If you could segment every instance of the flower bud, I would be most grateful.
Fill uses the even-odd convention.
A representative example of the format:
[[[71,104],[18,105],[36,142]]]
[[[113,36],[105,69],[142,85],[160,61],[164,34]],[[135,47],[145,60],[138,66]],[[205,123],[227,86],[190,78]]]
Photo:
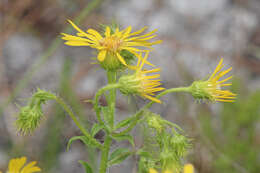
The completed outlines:
[[[165,124],[163,119],[160,116],[160,115],[155,114],[151,112],[146,116],[147,123],[150,128],[152,128],[156,129],[156,131],[160,133],[164,129],[166,124]]]
[[[40,125],[41,120],[43,116],[42,106],[46,101],[55,99],[56,97],[55,95],[46,91],[39,89],[38,89],[36,93],[34,93],[28,105],[20,108],[20,112],[16,121],[16,125],[19,131],[20,131],[24,134],[26,134],[34,132],[36,128]]]
[[[30,106],[26,106],[21,108],[18,118],[16,121],[16,125],[18,130],[24,134],[32,133],[39,125],[41,120],[43,116],[43,113],[40,105],[36,105],[32,107]]]

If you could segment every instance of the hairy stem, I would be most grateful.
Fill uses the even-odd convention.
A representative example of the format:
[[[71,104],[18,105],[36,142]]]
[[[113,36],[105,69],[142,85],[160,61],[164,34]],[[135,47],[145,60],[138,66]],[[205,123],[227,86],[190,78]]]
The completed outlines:
[[[107,135],[105,139],[104,144],[102,151],[101,157],[101,161],[99,173],[106,173],[108,160],[110,148],[112,140],[112,138],[111,137]]]
[[[112,129],[113,129],[114,123],[115,106],[116,102],[116,89],[111,89],[109,92],[108,98],[107,98],[109,110],[109,122],[108,122],[111,128]],[[114,84],[116,83],[116,79],[117,75],[116,72],[112,71],[109,71],[107,72],[108,84]]]
[[[118,88],[119,87],[121,86],[118,84],[110,84],[103,87],[104,88],[99,89],[95,96],[94,103],[94,108],[96,112],[97,120],[98,118],[99,123],[103,125],[104,123],[101,117],[99,103],[99,99],[103,94],[106,91]]]
[[[61,98],[57,97],[55,99],[58,104],[61,104],[59,105],[63,107],[63,108],[68,114],[74,122],[76,125],[81,131],[91,142],[91,143],[95,144],[98,148],[102,149],[104,147],[94,138],[93,138],[81,124],[77,119],[73,112],[72,111],[69,107]]]
[[[106,116],[107,116],[109,128],[110,130],[107,131],[101,156],[101,161],[99,173],[106,173],[107,168],[108,164],[108,160],[110,148],[112,140],[111,136],[110,138],[110,133],[114,127],[114,117],[115,113],[116,95],[116,88],[120,87],[120,85],[118,84],[116,84],[116,80],[117,74],[115,71],[108,71],[107,74],[108,81],[108,85],[107,86],[103,88],[103,90],[98,93],[96,98],[95,99],[95,105],[98,101],[98,98],[100,94],[104,93],[104,91],[109,90],[109,93],[107,97],[108,107],[109,110],[108,115],[103,115]]]

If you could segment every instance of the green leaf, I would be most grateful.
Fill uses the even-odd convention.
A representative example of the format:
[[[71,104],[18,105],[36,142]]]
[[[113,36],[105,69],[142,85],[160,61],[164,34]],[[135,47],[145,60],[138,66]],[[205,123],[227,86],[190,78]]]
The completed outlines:
[[[76,140],[81,140],[85,145],[93,147],[96,147],[95,144],[94,144],[89,140],[88,139],[86,136],[75,136],[71,138],[70,139],[67,145],[67,149],[68,151],[73,141],[74,142]]]
[[[128,140],[133,147],[135,146],[133,137],[131,135],[127,134],[126,135],[116,136],[112,136],[112,138],[118,141],[127,140]]]
[[[85,170],[86,173],[93,173],[91,166],[86,162],[81,160],[78,161],[84,166]]]
[[[115,129],[118,129],[126,126],[130,124],[135,118],[136,117],[131,116],[133,117],[126,118],[126,119],[121,121],[116,125]]]
[[[143,149],[139,149],[141,150],[138,150],[136,154],[142,157],[143,157],[147,158],[152,157],[150,152],[144,151]]]
[[[118,148],[112,152],[109,158],[109,160],[113,160],[114,159],[119,155],[122,153],[130,151],[126,148]]]
[[[94,137],[98,132],[104,128],[104,126],[99,124],[95,123],[92,128],[91,131],[91,136]]]
[[[115,164],[119,164],[123,161],[129,156],[133,153],[131,152],[127,149],[125,148],[119,148],[117,149],[111,153],[108,163],[110,166]]]

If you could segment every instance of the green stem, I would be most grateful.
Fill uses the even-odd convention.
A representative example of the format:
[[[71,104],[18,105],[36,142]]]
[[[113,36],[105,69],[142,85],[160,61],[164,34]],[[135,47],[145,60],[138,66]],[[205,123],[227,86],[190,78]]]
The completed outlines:
[[[117,74],[115,71],[108,71],[107,74],[108,81],[108,85],[107,86],[103,88],[103,90],[98,93],[96,98],[95,101],[95,105],[98,101],[98,95],[102,94],[104,91],[109,90],[109,94],[107,97],[108,107],[109,111],[108,115],[104,115],[106,116],[110,116],[108,118],[109,122],[107,123],[109,124],[110,130],[108,130],[105,138],[104,145],[102,150],[100,168],[99,173],[106,173],[107,168],[108,164],[108,160],[110,148],[112,140],[111,136],[110,138],[110,133],[114,127],[114,116],[115,112],[116,96],[116,88],[120,86],[119,84],[116,84],[116,80]]]
[[[108,122],[110,126],[111,129],[113,129],[114,125],[114,116],[115,112],[116,96],[116,89],[112,89],[109,91],[108,100],[107,98],[108,103],[109,113],[109,122]],[[117,73],[114,71],[109,71],[107,72],[108,84],[110,84],[111,85],[116,83]]]
[[[104,92],[112,89],[115,89],[121,86],[118,84],[110,84],[108,85],[107,85],[99,90],[98,91],[95,96],[94,103],[94,108],[96,112],[97,118],[100,124],[104,125],[104,123],[101,117],[100,110],[101,112],[99,105],[99,99],[103,94]]]
[[[73,112],[72,111],[69,107],[61,98],[57,97],[55,99],[58,104],[61,104],[59,105],[63,107],[63,108],[68,114],[74,122],[76,125],[87,138],[100,149],[104,148],[103,147],[103,145],[98,142],[95,138],[93,138],[81,124],[77,119]]]
[[[109,154],[110,148],[112,141],[112,139],[108,134],[105,139],[104,144],[102,151],[101,157],[101,161],[99,173],[106,173]]]
[[[164,91],[157,95],[156,98],[158,98],[158,99],[165,95],[169,93],[173,93],[174,91],[174,93],[179,92],[190,92],[190,87],[179,87],[177,88],[171,88]],[[142,109],[147,109],[151,107],[155,102],[152,101],[150,102],[143,107]]]
[[[136,117],[134,121],[132,121],[132,123],[128,126],[129,127],[119,133],[113,133],[114,136],[120,136],[125,134],[132,130],[136,125],[142,116],[143,115],[143,111],[149,108],[153,105],[154,101],[152,101],[147,104],[134,115],[134,117]],[[181,87],[177,88],[174,88],[168,89],[162,92],[155,97],[158,98],[158,99],[165,95],[169,93],[178,92],[190,92],[190,87]]]

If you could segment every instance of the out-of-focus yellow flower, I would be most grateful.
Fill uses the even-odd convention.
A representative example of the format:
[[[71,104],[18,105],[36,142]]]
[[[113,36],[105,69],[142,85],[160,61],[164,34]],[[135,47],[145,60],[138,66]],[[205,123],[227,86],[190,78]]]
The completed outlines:
[[[157,31],[154,30],[143,35],[141,35],[147,28],[147,26],[135,32],[131,33],[132,27],[130,26],[123,30],[119,31],[119,28],[116,28],[114,33],[111,32],[111,28],[107,26],[105,32],[103,36],[94,29],[89,29],[85,32],[75,25],[72,21],[68,20],[71,25],[78,31],[77,36],[70,35],[65,33],[62,33],[63,36],[62,39],[66,40],[65,44],[71,46],[88,46],[97,49],[99,52],[97,57],[98,61],[103,62],[107,58],[111,58],[116,57],[122,64],[127,65],[125,60],[120,54],[121,50],[126,50],[137,56],[139,51],[143,51],[135,47],[140,47],[151,48],[152,45],[161,43],[161,40],[155,41],[150,43],[149,40],[157,36],[153,34]]]
[[[137,94],[141,96],[149,99],[155,102],[160,103],[161,103],[161,101],[153,96],[156,94],[154,93],[164,90],[164,88],[159,86],[161,86],[160,79],[159,81],[160,74],[156,74],[148,76],[147,74],[156,72],[160,72],[160,68],[156,68],[149,70],[142,70],[143,67],[148,57],[149,53],[148,51],[147,51],[143,59],[141,56],[143,55],[139,54],[138,62],[135,68],[136,70],[134,74],[122,76],[119,80],[119,84],[121,85],[120,90],[123,93],[127,95],[132,94]]]
[[[192,164],[185,164],[183,173],[194,173],[194,168]]]
[[[173,172],[169,170],[165,170],[164,173],[173,173]]]
[[[194,168],[192,164],[185,164],[184,166],[183,173],[194,173]],[[158,173],[155,169],[151,168],[149,169],[149,173]],[[162,173],[174,173],[174,172],[167,170]]]
[[[221,70],[224,65],[221,63],[223,63],[223,59],[222,57],[218,65],[215,70],[207,81],[194,81],[191,87],[191,92],[194,97],[200,99],[208,99],[212,101],[225,102],[234,102],[236,96],[237,95],[228,90],[223,90],[222,87],[226,86],[230,86],[233,84],[229,83],[225,83],[233,77],[231,76],[226,78],[222,80],[219,79],[222,77],[232,70],[232,67],[229,68],[229,69],[222,71]]]
[[[35,166],[37,162],[35,161],[31,162],[26,165],[25,164],[27,159],[25,158],[27,157],[20,157],[22,158],[17,158],[11,159],[8,166],[8,170],[7,173],[30,173],[39,172],[42,170],[37,166]]]
[[[155,169],[151,168],[149,169],[149,173],[158,173]]]

